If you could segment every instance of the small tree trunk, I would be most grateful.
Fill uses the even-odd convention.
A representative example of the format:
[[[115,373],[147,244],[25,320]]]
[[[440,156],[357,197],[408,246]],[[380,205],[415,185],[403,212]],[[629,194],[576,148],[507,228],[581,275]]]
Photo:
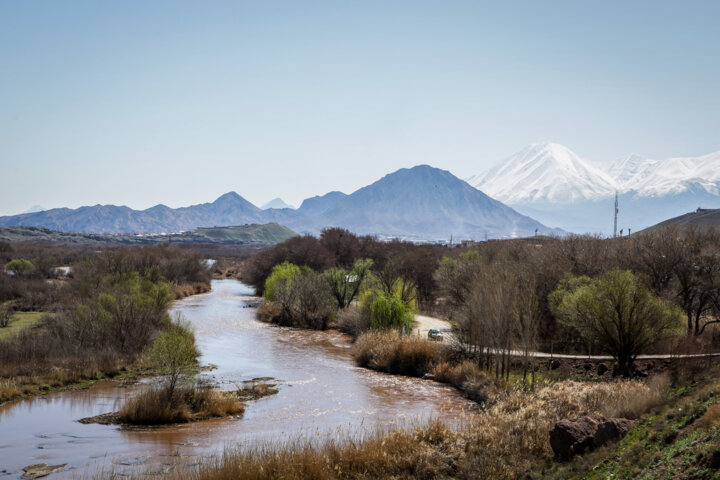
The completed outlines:
[[[618,371],[622,376],[627,378],[632,376],[633,370],[633,363],[632,359],[626,356],[618,356]]]
[[[687,334],[688,336],[692,335],[693,329],[693,317],[692,312],[688,311],[687,314]]]

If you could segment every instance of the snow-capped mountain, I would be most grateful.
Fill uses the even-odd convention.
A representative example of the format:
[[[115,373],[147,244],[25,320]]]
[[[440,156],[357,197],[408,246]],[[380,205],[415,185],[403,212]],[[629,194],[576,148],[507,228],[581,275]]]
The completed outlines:
[[[530,215],[544,223],[556,225],[575,232],[596,232],[609,233],[612,223],[612,207],[616,191],[620,196],[620,222],[625,221],[627,227],[637,230],[675,215],[686,213],[700,206],[709,208],[720,207],[720,151],[699,157],[670,158],[663,160],[649,159],[636,154],[631,154],[609,163],[599,164],[580,157],[562,145],[550,143],[542,143],[529,146],[481,174],[467,180],[470,184],[525,214]]]
[[[655,197],[679,194],[688,191],[699,188],[711,194],[718,195],[718,185],[720,181],[720,151],[699,157],[691,158],[671,158],[660,161],[646,159],[640,168],[626,179],[621,185],[621,192],[636,192],[639,196],[648,197]]]
[[[483,173],[466,180],[472,185],[491,196],[506,203],[516,203],[542,201],[564,203],[587,199],[596,199],[613,195],[618,186],[609,175],[588,160],[583,159],[564,146],[553,143],[537,143],[529,146],[509,157],[499,164]]]
[[[636,154],[630,154],[614,161],[606,165],[604,170],[616,183],[619,188],[630,183],[637,178],[645,178],[657,163],[655,160],[648,159]]]
[[[592,200],[610,197],[617,191],[621,194],[632,193],[642,197],[653,197],[679,194],[699,187],[711,194],[718,195],[720,180],[720,151],[696,158],[687,157],[656,160],[632,154],[606,164],[598,164],[582,158],[564,146],[552,143],[539,143],[528,146],[483,173],[469,178],[468,183],[502,201],[513,204],[527,202],[544,201],[554,203],[564,203],[581,200]]]

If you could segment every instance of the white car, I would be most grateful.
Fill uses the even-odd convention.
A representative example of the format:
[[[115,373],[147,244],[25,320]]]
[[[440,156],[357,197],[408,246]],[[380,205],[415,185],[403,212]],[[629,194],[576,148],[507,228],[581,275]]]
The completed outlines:
[[[430,329],[428,332],[428,339],[434,341],[443,341],[443,335],[441,331],[437,329]]]

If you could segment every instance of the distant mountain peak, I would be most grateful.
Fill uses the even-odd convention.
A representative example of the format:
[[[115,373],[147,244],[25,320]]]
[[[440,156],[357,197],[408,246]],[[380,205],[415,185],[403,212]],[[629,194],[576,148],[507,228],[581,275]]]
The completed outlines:
[[[343,198],[347,196],[345,193],[338,191],[332,191],[320,196],[316,196],[305,199],[299,207],[298,211],[306,215],[311,215],[309,216],[320,214],[332,207]]]
[[[428,165],[420,165],[410,168],[402,168],[386,175],[377,181],[335,201],[333,205],[322,213],[322,224],[342,227],[361,234],[381,233],[393,236],[412,235],[416,232],[423,232],[425,238],[442,239],[454,235],[458,237],[480,239],[487,235],[494,238],[532,235],[536,229],[544,233],[552,233],[551,229],[493,199],[447,171]]]
[[[46,210],[43,206],[39,205],[33,205],[33,206],[26,210],[20,213],[20,214],[24,214],[40,212]]]
[[[266,210],[272,208],[278,209],[282,209],[287,208],[294,209],[295,207],[284,202],[281,198],[277,197],[264,204],[260,207],[262,210]]]
[[[215,200],[215,202],[235,201],[240,200],[244,200],[244,198],[234,191],[230,191],[222,195]]]
[[[542,142],[527,146],[485,172],[470,178],[467,182],[493,197],[507,203],[519,203],[537,201],[558,202],[556,201],[571,202],[588,198],[598,198],[612,193],[617,188],[612,178],[591,162],[580,157],[567,147],[556,143]]]

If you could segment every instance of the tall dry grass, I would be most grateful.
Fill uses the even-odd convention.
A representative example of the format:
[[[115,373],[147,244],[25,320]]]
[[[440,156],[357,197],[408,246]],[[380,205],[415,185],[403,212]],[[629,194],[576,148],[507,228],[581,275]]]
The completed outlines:
[[[353,346],[353,355],[358,365],[389,373],[421,377],[430,371],[433,365],[443,360],[446,354],[445,348],[442,344],[413,336],[402,335],[398,332],[393,330],[373,331],[365,333],[358,338]]]
[[[607,417],[618,417],[636,419],[646,412],[666,403],[670,389],[671,383],[669,375],[665,373],[653,377],[646,383],[634,381],[621,381],[609,384],[601,384],[587,393],[585,400],[587,407],[595,410]]]
[[[362,334],[356,341],[353,347],[353,354],[357,365],[389,373],[421,377],[427,374],[432,375],[435,380],[453,385],[461,391],[469,398],[479,403],[484,403],[488,401],[494,389],[495,381],[472,360],[448,361],[451,352],[442,344],[414,336],[404,336],[393,330],[375,331]]]
[[[320,447],[314,446],[311,442],[299,440],[287,442],[279,446],[268,445],[242,450],[229,450],[222,456],[193,470],[178,470],[169,478],[254,480],[273,479],[295,480],[306,479],[326,480],[342,478],[359,479],[393,478],[424,479],[444,478],[453,475],[455,468],[455,459],[460,456],[462,445],[454,442],[456,435],[440,422],[434,422],[426,427],[392,432],[384,434],[378,433],[362,440],[346,439],[339,441],[330,441]]]
[[[525,477],[551,463],[553,456],[547,433],[558,420],[590,414],[611,414],[609,408],[641,415],[641,408],[649,408],[662,398],[665,380],[654,383],[628,381],[603,384],[587,382],[564,381],[529,392],[518,389],[509,393],[471,420],[458,431],[452,431],[437,420],[424,427],[372,435],[364,439],[333,440],[319,446],[307,441],[297,441],[240,450],[231,450],[195,470],[179,470],[170,478],[213,479],[356,479],[395,478],[401,479],[468,478],[515,479]],[[609,405],[600,403],[601,399],[613,399]]]
[[[454,363],[446,361],[441,361],[432,366],[430,370],[431,375],[438,381],[450,384],[463,392],[471,399],[479,403],[484,403],[488,401],[492,393],[495,389],[495,382],[494,378],[478,366],[476,362],[471,360],[464,360],[458,363]]]
[[[156,425],[187,422],[193,420],[198,420],[244,413],[244,405],[233,393],[216,391],[208,386],[189,386],[177,388],[171,395],[167,388],[151,388],[128,400],[118,414],[121,422],[136,425]]]
[[[22,395],[24,393],[19,386],[13,380],[7,379],[0,379],[0,404],[5,402],[16,398]]]
[[[133,360],[119,355],[114,352],[95,352],[91,355],[87,352],[83,352],[74,357],[51,357],[41,362],[31,360],[24,362],[19,361],[0,363],[0,404],[23,396],[46,392],[68,386],[81,384],[116,375],[129,366],[134,366]]]

